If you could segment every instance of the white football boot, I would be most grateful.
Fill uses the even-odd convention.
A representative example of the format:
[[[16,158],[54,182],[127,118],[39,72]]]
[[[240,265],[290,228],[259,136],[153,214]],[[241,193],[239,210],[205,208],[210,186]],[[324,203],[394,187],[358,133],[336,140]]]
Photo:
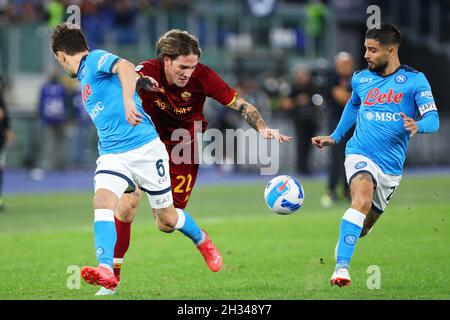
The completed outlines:
[[[342,267],[334,271],[330,281],[332,286],[336,285],[340,287],[349,286],[350,286],[351,279],[350,277],[348,268]]]
[[[116,294],[119,286],[119,283],[116,288],[114,290],[108,289],[104,287],[101,287],[99,291],[94,295],[99,296],[111,296]]]

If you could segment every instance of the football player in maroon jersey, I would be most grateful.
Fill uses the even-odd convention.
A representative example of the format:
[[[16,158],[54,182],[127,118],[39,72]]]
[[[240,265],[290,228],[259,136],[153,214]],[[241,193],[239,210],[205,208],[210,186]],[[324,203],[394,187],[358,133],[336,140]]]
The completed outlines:
[[[139,94],[142,99],[144,109],[150,116],[170,156],[170,172],[172,191],[175,206],[178,212],[184,212],[197,177],[199,164],[194,159],[197,151],[195,137],[195,132],[205,132],[207,125],[203,112],[206,97],[210,97],[222,104],[239,112],[252,128],[259,132],[265,139],[276,139],[279,143],[292,140],[292,137],[282,135],[276,130],[268,128],[258,109],[238,95],[234,89],[227,85],[215,71],[203,64],[199,63],[201,51],[197,38],[185,31],[175,29],[167,32],[159,39],[156,45],[157,58],[144,61],[137,66],[136,70],[141,77],[138,81]],[[116,211],[116,221],[117,239],[114,256],[114,269],[116,276],[120,281],[120,271],[124,256],[128,248],[130,239],[130,227],[135,215],[142,192],[138,190],[133,193],[123,195]],[[176,158],[179,154],[171,151],[181,142],[171,140],[173,131],[181,128],[190,133],[190,139],[181,143],[190,145],[190,161],[180,163]],[[211,264],[205,256],[205,260],[212,271],[218,271],[220,265],[211,260]],[[162,231],[170,232],[174,229],[168,229],[156,218],[158,226]],[[97,294],[114,294],[113,291],[102,288]],[[194,124],[201,124],[201,128],[196,128]]]

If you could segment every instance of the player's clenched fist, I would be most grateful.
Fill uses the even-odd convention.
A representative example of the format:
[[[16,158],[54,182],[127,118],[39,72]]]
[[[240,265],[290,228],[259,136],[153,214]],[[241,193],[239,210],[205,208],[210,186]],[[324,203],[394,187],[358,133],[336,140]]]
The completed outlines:
[[[329,136],[316,136],[318,137],[313,137],[311,140],[313,145],[317,147],[318,149],[322,149],[325,147],[336,144],[335,143],[335,140]]]
[[[413,118],[407,117],[404,113],[400,112],[400,116],[401,116],[404,122],[404,124],[405,130],[410,132],[410,138],[411,138],[417,133],[418,129],[417,123],[416,122]]]
[[[126,120],[133,126],[135,126],[139,124],[142,120],[142,116],[140,114],[137,110],[134,101],[128,101],[124,103],[125,105]]]

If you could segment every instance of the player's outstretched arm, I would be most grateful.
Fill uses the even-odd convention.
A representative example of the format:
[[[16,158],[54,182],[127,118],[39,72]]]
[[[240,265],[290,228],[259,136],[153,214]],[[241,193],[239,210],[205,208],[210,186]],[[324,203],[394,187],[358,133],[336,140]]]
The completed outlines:
[[[135,70],[135,66],[127,60],[121,59],[114,65],[112,72],[117,73],[122,86],[123,94],[123,100],[125,108],[126,118],[129,123],[134,127],[142,121],[142,117],[137,110],[134,100],[134,96],[136,88],[136,83],[138,76]]]
[[[320,150],[321,150],[325,147],[330,146],[336,144],[335,140],[330,136],[316,136],[311,139],[313,145],[319,149]]]
[[[292,137],[280,134],[278,130],[268,128],[261,114],[254,105],[248,102],[244,99],[237,95],[236,100],[229,106],[233,109],[239,112],[249,125],[261,134],[264,138],[269,139],[274,139],[281,143],[287,141],[291,141]]]

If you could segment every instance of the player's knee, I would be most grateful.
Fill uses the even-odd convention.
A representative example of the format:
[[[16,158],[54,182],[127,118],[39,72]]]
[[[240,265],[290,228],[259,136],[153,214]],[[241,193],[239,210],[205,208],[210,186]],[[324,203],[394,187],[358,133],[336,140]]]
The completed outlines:
[[[168,233],[173,232],[178,221],[178,215],[173,207],[173,211],[171,208],[165,208],[163,209],[156,209],[155,212],[156,219],[159,230]]]
[[[121,221],[126,223],[130,223],[133,221],[137,211],[137,209],[139,205],[139,197],[122,197],[117,208],[116,213],[116,217]]]
[[[99,189],[94,196],[93,201],[93,205],[94,209],[109,209],[113,210],[116,206],[118,201],[117,197],[113,192],[106,190],[104,191],[100,190]]]
[[[360,196],[358,197],[354,197],[352,200],[352,202],[351,207],[363,213],[368,214],[371,209],[372,205],[372,198],[367,196]]]
[[[119,207],[116,211],[116,218],[120,221],[125,223],[129,223],[133,222],[136,213],[136,209],[131,207]]]

